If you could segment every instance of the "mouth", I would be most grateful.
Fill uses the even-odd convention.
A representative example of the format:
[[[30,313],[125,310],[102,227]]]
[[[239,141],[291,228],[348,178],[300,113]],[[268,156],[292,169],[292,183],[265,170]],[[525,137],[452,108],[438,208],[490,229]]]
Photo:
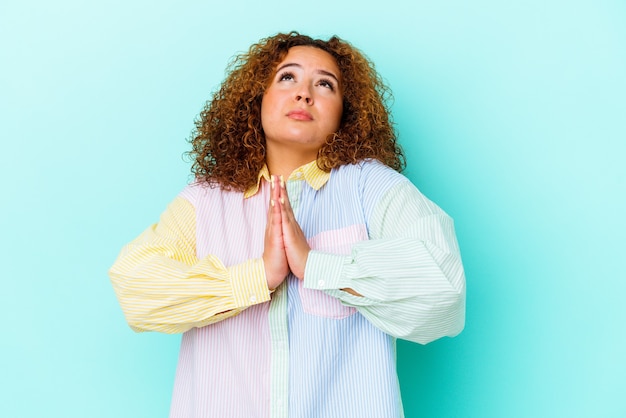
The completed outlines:
[[[294,110],[287,113],[287,117],[292,118],[290,119],[305,121],[309,121],[313,120],[313,119],[312,115],[307,111],[298,109],[300,110]]]

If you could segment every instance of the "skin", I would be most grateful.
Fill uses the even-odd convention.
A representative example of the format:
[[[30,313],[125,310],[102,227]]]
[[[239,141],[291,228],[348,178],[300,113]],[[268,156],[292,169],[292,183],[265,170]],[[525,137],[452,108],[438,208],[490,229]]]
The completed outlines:
[[[262,102],[261,117],[267,145],[266,161],[271,175],[271,193],[265,237],[263,258],[268,286],[272,290],[282,283],[290,271],[302,281],[310,248],[291,208],[284,181],[293,170],[316,159],[318,151],[328,135],[338,131],[343,109],[343,96],[339,70],[334,58],[323,50],[306,46],[298,46],[290,49],[282,62],[277,65],[277,71],[265,92]]]
[[[310,249],[305,236],[296,220],[289,202],[284,181],[275,175],[271,177],[271,196],[265,238],[265,247],[263,257],[268,287],[273,290],[282,283],[290,271],[300,279],[304,279],[304,271]]]
[[[328,53],[320,49],[308,46],[297,46],[291,48],[283,60],[278,64],[274,75],[264,93],[261,106],[261,121],[266,141],[266,162],[271,174],[282,175],[287,178],[292,171],[302,165],[315,160],[319,150],[328,136],[339,129],[343,110],[343,94],[339,69],[334,58]]]
[[[265,235],[265,244],[263,258],[268,286],[272,291],[282,283],[290,271],[298,278],[303,281],[306,263],[310,249],[304,234],[296,220],[288,198],[286,187],[283,177],[271,175],[271,182],[270,205],[268,212],[268,218]],[[342,290],[355,296],[362,297],[361,294],[350,288],[342,288]]]

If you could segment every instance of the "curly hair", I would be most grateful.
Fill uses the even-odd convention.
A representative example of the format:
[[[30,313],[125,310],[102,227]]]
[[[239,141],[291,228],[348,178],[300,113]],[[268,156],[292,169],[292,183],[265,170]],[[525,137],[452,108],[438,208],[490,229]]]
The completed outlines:
[[[366,56],[347,42],[335,36],[326,41],[309,37],[295,31],[266,38],[251,46],[248,52],[235,56],[228,66],[226,79],[205,106],[195,124],[196,128],[190,141],[193,149],[187,153],[193,161],[192,172],[196,178],[211,184],[218,184],[222,189],[243,191],[255,184],[266,159],[266,143],[261,121],[261,102],[265,91],[274,75],[277,66],[293,46],[312,46],[327,52],[336,59],[343,86],[343,112],[339,130],[328,136],[318,152],[317,163],[321,170],[327,171],[345,164],[354,164],[366,159],[376,159],[400,172],[405,166],[405,158],[397,139],[388,105],[392,98],[391,92]]]

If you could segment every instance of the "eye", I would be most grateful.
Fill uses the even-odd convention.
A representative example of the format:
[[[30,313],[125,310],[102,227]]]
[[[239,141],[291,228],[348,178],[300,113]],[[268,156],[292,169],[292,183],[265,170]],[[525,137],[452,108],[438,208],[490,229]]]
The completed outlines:
[[[293,81],[295,77],[294,77],[293,73],[289,72],[283,72],[285,73],[281,73],[278,78],[278,81]]]
[[[329,89],[332,91],[336,90],[335,89],[335,86],[333,82],[327,79],[321,79],[320,81],[319,79],[318,85]]]

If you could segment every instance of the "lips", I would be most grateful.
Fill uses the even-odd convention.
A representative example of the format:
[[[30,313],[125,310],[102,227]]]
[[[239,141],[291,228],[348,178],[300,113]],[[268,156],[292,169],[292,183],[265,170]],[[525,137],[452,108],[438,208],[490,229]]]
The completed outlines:
[[[309,121],[314,120],[312,116],[308,111],[299,109],[297,110],[293,110],[288,112],[287,115],[290,119],[305,121]]]

